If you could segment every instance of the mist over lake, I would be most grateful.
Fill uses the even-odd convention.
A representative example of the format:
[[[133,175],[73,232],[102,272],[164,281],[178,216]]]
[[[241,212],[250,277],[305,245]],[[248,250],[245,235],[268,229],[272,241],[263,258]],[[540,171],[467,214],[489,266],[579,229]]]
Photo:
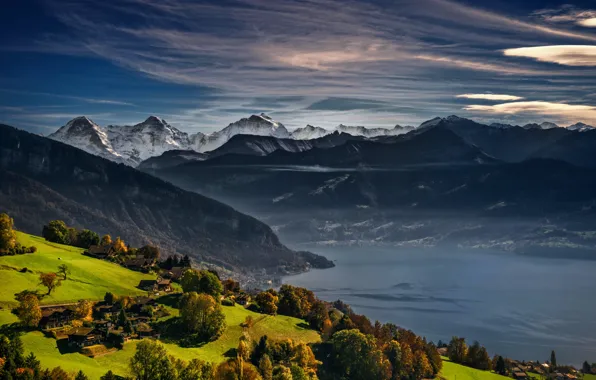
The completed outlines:
[[[310,272],[284,278],[285,283],[307,287],[323,299],[330,301],[340,299],[352,306],[355,312],[383,322],[392,322],[434,341],[448,341],[452,335],[464,336],[470,344],[475,340],[486,346],[490,353],[526,360],[547,360],[552,349],[556,350],[558,361],[579,364],[584,360],[596,361],[596,307],[593,295],[596,288],[596,261],[590,261],[528,257],[509,253],[478,250],[458,250],[362,247],[310,247],[311,251],[324,255],[337,263],[335,268]]]

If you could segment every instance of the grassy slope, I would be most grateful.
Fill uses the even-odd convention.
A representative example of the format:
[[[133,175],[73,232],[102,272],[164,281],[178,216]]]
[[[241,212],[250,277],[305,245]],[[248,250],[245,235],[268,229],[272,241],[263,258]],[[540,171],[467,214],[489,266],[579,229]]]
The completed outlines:
[[[35,245],[39,250],[34,254],[4,257],[0,257],[0,278],[6,281],[0,288],[0,313],[0,325],[16,322],[16,317],[10,313],[9,308],[15,305],[14,294],[25,289],[42,289],[38,284],[38,276],[40,271],[56,271],[59,264],[66,263],[71,269],[72,273],[67,281],[50,296],[43,299],[43,303],[75,302],[80,299],[101,299],[107,290],[120,295],[145,294],[134,287],[141,279],[153,277],[131,271],[114,264],[81,255],[82,249],[47,242],[41,238],[18,232],[18,239],[21,244],[28,246]],[[236,348],[242,331],[241,324],[248,315],[252,316],[255,322],[250,331],[251,337],[256,340],[265,334],[274,339],[289,338],[306,342],[320,341],[320,336],[314,331],[300,327],[301,320],[284,316],[267,316],[251,312],[238,305],[234,307],[223,307],[226,316],[227,328],[224,334],[216,341],[197,348],[182,348],[174,344],[164,344],[170,354],[185,360],[197,358],[207,361],[219,362],[225,359],[224,353],[232,348]],[[44,367],[60,366],[66,370],[75,372],[81,369],[92,379],[97,379],[109,369],[120,375],[126,375],[128,371],[128,363],[135,351],[136,342],[127,343],[123,350],[93,359],[75,353],[69,354],[60,354],[54,339],[44,337],[42,332],[28,332],[22,336],[25,350],[34,352]],[[26,267],[36,273],[20,273],[12,268],[20,269]],[[175,313],[176,309],[169,309]]]
[[[440,374],[440,377],[449,380],[504,380],[509,378],[491,372],[478,370],[451,362],[444,358],[443,363],[443,368]]]
[[[306,342],[315,342],[320,340],[319,335],[314,331],[297,326],[304,321],[298,319],[284,316],[266,316],[249,311],[238,305],[236,307],[223,307],[226,316],[227,328],[224,334],[216,341],[197,348],[183,348],[173,344],[164,344],[171,355],[186,360],[197,358],[207,361],[218,362],[225,360],[224,353],[229,350],[237,347],[242,330],[240,325],[249,314],[257,322],[250,330],[251,337],[256,340],[265,335],[275,339],[289,338]],[[22,336],[26,352],[33,351],[41,362],[43,367],[51,367],[60,366],[68,371],[77,371],[81,369],[92,379],[97,379],[109,369],[120,375],[128,375],[128,363],[135,351],[136,342],[127,343],[123,350],[93,359],[88,358],[76,353],[60,354],[54,339],[45,337],[41,332],[35,331]],[[0,324],[13,322],[17,319],[4,309],[0,314]]]
[[[61,264],[67,264],[73,273],[50,296],[43,298],[42,303],[47,304],[66,302],[75,302],[81,299],[88,299],[97,300],[102,299],[107,290],[119,295],[141,295],[146,293],[136,288],[141,279],[151,279],[156,276],[138,273],[109,262],[81,255],[82,249],[48,242],[39,237],[17,232],[18,241],[25,246],[37,246],[37,252],[33,254],[0,257],[0,277],[4,281],[0,289],[0,305],[15,305],[14,294],[26,289],[32,289],[46,290],[39,285],[39,273],[43,271],[57,271],[57,267]],[[21,273],[17,272],[24,266],[35,273]]]

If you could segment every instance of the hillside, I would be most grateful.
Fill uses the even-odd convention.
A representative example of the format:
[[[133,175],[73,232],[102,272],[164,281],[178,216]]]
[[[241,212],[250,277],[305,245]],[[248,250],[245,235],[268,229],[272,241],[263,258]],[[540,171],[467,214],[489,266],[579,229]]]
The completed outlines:
[[[227,328],[224,334],[217,340],[201,347],[191,348],[183,348],[171,343],[164,344],[169,354],[187,361],[196,358],[217,363],[226,360],[225,353],[229,350],[237,347],[242,331],[241,323],[245,320],[246,316],[252,316],[256,322],[250,331],[251,337],[257,340],[263,335],[276,339],[288,338],[306,342],[319,342],[320,338],[317,332],[299,326],[303,321],[295,318],[284,316],[267,316],[249,311],[238,305],[234,307],[224,307],[223,310],[226,317]],[[81,369],[93,380],[97,379],[110,369],[115,373],[124,376],[128,374],[128,362],[135,352],[137,341],[132,341],[126,344],[122,350],[92,359],[77,353],[60,353],[55,340],[45,336],[39,331],[25,333],[22,338],[26,351],[33,351],[44,367],[52,367],[59,366],[68,371],[77,371]],[[0,325],[16,322],[16,317],[5,310],[0,310]]]
[[[101,300],[106,292],[122,295],[142,295],[146,293],[136,288],[140,280],[156,278],[154,276],[131,271],[116,264],[88,257],[81,254],[83,249],[54,243],[50,243],[39,237],[17,232],[18,240],[22,245],[37,247],[37,252],[33,254],[0,257],[0,274],[3,284],[0,288],[0,305],[9,306],[16,305],[14,294],[26,289],[31,290],[45,290],[39,285],[39,273],[44,272],[56,271],[59,265],[66,264],[72,272],[69,276],[55,292],[40,301],[44,304],[50,304],[76,302],[81,299]],[[18,272],[23,268],[27,268],[29,272],[25,273]]]
[[[476,369],[458,364],[452,362],[445,358],[443,358],[443,366],[442,370],[439,375],[439,377],[448,380],[499,380],[510,379],[509,377],[503,376],[493,373]]]
[[[182,190],[166,182],[121,164],[114,163],[65,144],[35,135],[0,124],[0,200],[3,210],[13,217],[18,228],[30,233],[39,233],[43,225],[52,219],[61,219],[71,226],[88,228],[101,234],[108,233],[121,237],[135,247],[150,243],[159,246],[162,252],[188,254],[197,261],[207,261],[232,269],[266,268],[275,273],[280,266],[291,271],[301,271],[309,267],[309,263],[316,267],[329,267],[331,263],[313,254],[292,251],[283,245],[267,225],[228,206],[209,198]]]
[[[18,322],[16,317],[9,310],[16,305],[14,294],[25,289],[42,289],[37,285],[39,272],[56,271],[59,264],[67,264],[72,272],[68,279],[49,296],[42,300],[42,304],[50,304],[75,302],[81,299],[100,300],[107,291],[120,295],[143,295],[147,293],[135,288],[141,279],[154,278],[154,275],[146,275],[132,271],[115,264],[81,255],[83,249],[46,242],[43,238],[17,232],[19,242],[24,245],[37,247],[37,252],[32,254],[0,257],[0,275],[3,281],[0,291],[0,326]],[[249,311],[240,306],[222,308],[226,317],[227,328],[222,336],[215,341],[196,348],[183,348],[171,343],[164,344],[171,355],[187,360],[198,358],[208,361],[219,362],[224,361],[226,352],[236,347],[242,332],[241,324],[248,315],[256,321],[250,331],[252,338],[259,339],[263,334],[274,339],[289,338],[306,342],[316,342],[320,340],[319,334],[313,330],[302,328],[303,320],[285,316],[268,316]],[[92,379],[97,379],[109,369],[120,375],[128,375],[128,362],[134,353],[137,342],[133,341],[124,345],[124,349],[111,354],[92,359],[77,353],[60,353],[55,339],[47,337],[39,331],[32,331],[24,334],[22,338],[26,351],[33,351],[44,367],[60,366],[68,371],[77,371],[81,369]],[[33,273],[21,273],[16,271],[26,266]],[[170,309],[176,314],[178,310]]]

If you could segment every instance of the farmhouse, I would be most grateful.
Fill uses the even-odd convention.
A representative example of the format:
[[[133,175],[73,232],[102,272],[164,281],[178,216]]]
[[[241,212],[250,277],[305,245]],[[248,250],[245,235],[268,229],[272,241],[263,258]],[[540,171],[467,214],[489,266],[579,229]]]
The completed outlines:
[[[87,251],[85,253],[89,255],[90,256],[101,259],[105,259],[114,256],[116,253],[115,249],[113,244],[109,244],[105,245],[91,245]]]
[[[148,272],[155,263],[155,259],[147,259],[141,256],[142,257],[137,257],[133,259],[129,259],[125,261],[122,265],[131,270],[139,272]]]
[[[73,347],[83,348],[87,346],[98,344],[103,342],[104,338],[104,334],[94,328],[90,327],[79,327],[72,330],[67,333],[69,345]]]
[[[66,307],[47,307],[42,309],[42,317],[39,323],[40,328],[44,329],[48,329],[60,327],[69,324],[74,317],[74,312]]]
[[[171,285],[171,280],[160,278],[156,280],[141,280],[137,287],[143,290],[156,292],[158,291],[169,292],[172,290]]]

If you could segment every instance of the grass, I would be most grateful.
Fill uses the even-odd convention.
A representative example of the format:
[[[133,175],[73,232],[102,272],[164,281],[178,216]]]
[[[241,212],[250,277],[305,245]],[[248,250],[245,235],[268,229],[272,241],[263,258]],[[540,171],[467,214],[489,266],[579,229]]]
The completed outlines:
[[[450,380],[501,380],[508,379],[508,377],[502,376],[488,371],[484,371],[468,367],[458,364],[452,362],[445,358],[443,358],[443,367],[438,377]]]
[[[39,273],[43,272],[56,271],[59,264],[66,264],[72,272],[64,282],[49,296],[43,298],[42,304],[69,303],[82,299],[99,300],[109,291],[118,295],[141,295],[146,293],[135,288],[141,279],[149,279],[154,277],[129,270],[113,263],[84,256],[81,249],[47,242],[42,238],[17,232],[18,241],[25,246],[37,246],[37,252],[33,254],[0,257],[0,277],[3,281],[0,291],[0,326],[16,322],[17,318],[9,310],[17,304],[14,298],[14,294],[26,289],[43,291],[38,279]],[[198,359],[218,363],[225,360],[225,353],[237,347],[242,331],[241,323],[250,315],[255,322],[249,331],[252,339],[257,340],[264,334],[273,339],[287,338],[308,343],[320,341],[320,335],[316,332],[304,327],[304,321],[286,316],[268,316],[249,311],[237,305],[232,307],[222,307],[226,317],[227,327],[223,335],[217,340],[196,348],[184,348],[172,343],[163,343],[169,354],[185,360]],[[26,353],[33,351],[45,369],[59,366],[70,372],[84,371],[90,379],[98,379],[109,370],[124,376],[128,375],[128,362],[135,352],[137,342],[126,343],[123,350],[94,358],[90,358],[77,353],[60,353],[56,339],[46,337],[39,331],[23,333],[22,338]],[[178,315],[178,309],[166,306],[173,317]],[[22,273],[18,271],[25,267],[32,272]]]
[[[0,289],[0,306],[15,306],[16,302],[14,298],[14,294],[27,289],[32,290],[37,289],[45,293],[45,288],[39,285],[39,276],[41,272],[57,271],[59,265],[66,264],[72,272],[59,288],[54,290],[50,296],[46,296],[41,300],[41,304],[50,304],[76,302],[81,299],[100,300],[109,291],[118,295],[142,295],[146,293],[136,288],[141,279],[152,279],[156,276],[131,271],[116,264],[82,255],[83,249],[64,245],[47,242],[43,238],[17,232],[17,239],[23,246],[37,246],[37,253],[30,254],[0,257],[0,277],[4,281]],[[32,272],[21,273],[18,271],[25,267]]]
[[[319,334],[313,330],[301,327],[303,321],[295,318],[284,316],[267,316],[249,311],[238,305],[232,307],[222,307],[226,316],[227,327],[225,332],[218,340],[196,348],[185,348],[169,343],[163,343],[169,354],[187,361],[196,358],[206,361],[219,363],[225,359],[225,352],[237,347],[242,331],[241,323],[245,320],[246,316],[252,316],[255,322],[253,327],[249,331],[252,338],[257,341],[263,334],[274,339],[288,338],[305,342],[318,342],[320,338]],[[137,342],[126,343],[122,350],[92,359],[77,353],[71,353],[61,354],[55,339],[46,337],[39,331],[25,333],[22,338],[26,352],[33,351],[44,367],[51,368],[59,366],[68,371],[76,372],[81,369],[92,379],[97,379],[110,369],[115,373],[123,376],[128,375],[128,364],[135,351]],[[17,320],[8,310],[0,310],[0,324],[9,323]],[[173,308],[174,314],[178,311]]]

